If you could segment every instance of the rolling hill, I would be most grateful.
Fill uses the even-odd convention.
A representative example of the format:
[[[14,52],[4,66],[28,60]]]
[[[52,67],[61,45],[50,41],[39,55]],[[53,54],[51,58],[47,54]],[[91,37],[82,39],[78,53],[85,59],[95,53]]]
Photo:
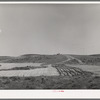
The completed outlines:
[[[78,65],[82,64],[85,65],[83,64],[90,65],[100,65],[100,57],[99,53],[98,55],[74,55],[62,54],[48,55],[33,54],[24,54],[26,55],[16,56],[18,57],[4,56],[0,56],[0,63],[42,63],[53,64],[58,63],[73,64],[78,64]]]
[[[91,88],[96,89],[96,88],[100,89],[100,67],[95,65],[100,65],[100,55],[78,55],[60,54],[50,55],[32,54],[24,54],[26,55],[21,55],[16,57],[6,56],[0,56],[0,69],[1,67],[0,74],[0,89],[93,89]],[[35,66],[34,64],[36,63],[41,64],[37,67],[33,67]],[[27,65],[22,65],[24,64],[29,64]],[[7,62],[7,66],[5,65]],[[10,62],[10,66],[9,64]],[[11,65],[12,63],[12,67]],[[17,65],[18,64],[20,65]]]

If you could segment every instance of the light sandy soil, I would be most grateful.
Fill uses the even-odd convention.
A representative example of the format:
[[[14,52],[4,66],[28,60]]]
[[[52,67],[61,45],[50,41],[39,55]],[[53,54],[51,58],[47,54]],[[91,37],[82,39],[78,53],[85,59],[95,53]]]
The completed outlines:
[[[37,67],[41,67],[42,63],[0,63],[1,67],[0,65],[0,69],[10,69],[16,67],[23,67],[28,66]]]
[[[67,66],[79,68],[85,71],[93,72],[95,74],[100,75],[100,66],[90,65],[70,65],[66,64]]]
[[[23,77],[24,76],[28,77],[29,76],[59,76],[59,74],[56,68],[52,67],[51,68],[51,64],[50,66],[49,64],[47,68],[39,68],[31,70],[12,70],[4,71],[0,71],[0,77],[5,77],[18,76]]]

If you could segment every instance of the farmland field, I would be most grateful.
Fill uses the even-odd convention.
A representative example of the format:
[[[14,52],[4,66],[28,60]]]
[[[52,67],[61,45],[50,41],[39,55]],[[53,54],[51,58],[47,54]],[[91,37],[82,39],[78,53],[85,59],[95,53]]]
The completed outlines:
[[[23,67],[28,66],[37,67],[41,67],[42,63],[0,63],[1,67],[0,65],[0,69],[8,69],[16,67]]]
[[[29,70],[12,70],[0,71],[0,77],[6,77],[4,76],[8,77],[15,76],[21,76],[19,77],[27,76],[25,77],[30,76],[43,76],[41,75],[46,76],[58,76],[59,74],[57,71],[57,69],[53,67],[52,68],[50,64],[49,66],[45,67],[47,68],[42,68],[40,65],[40,68],[33,69]],[[24,63],[26,64],[22,63],[23,64],[10,64],[12,65],[11,67],[9,63],[8,66],[3,66],[1,69],[7,68],[6,69],[14,68],[14,66],[23,67],[27,65],[28,67],[30,65],[34,67],[33,65],[35,64],[28,64]],[[8,65],[6,64],[8,63],[4,64],[4,65]]]
[[[91,64],[87,65],[79,58],[75,58],[76,56],[62,55],[58,54],[57,56],[55,55],[47,55],[43,56],[37,55],[28,55],[15,58],[10,57],[1,57],[0,70],[0,89],[93,89],[100,88],[100,66],[98,65]],[[85,59],[86,61],[89,59]]]
[[[99,75],[100,75],[100,66],[92,65],[70,65],[66,64],[67,66],[79,68],[85,71],[93,72],[94,74]]]
[[[85,71],[79,68],[73,67],[71,65],[71,67],[67,65],[63,64],[57,64],[52,66],[55,67],[58,71],[61,76],[65,76],[72,77],[81,75],[82,76],[86,76],[88,74],[93,74],[91,72]]]

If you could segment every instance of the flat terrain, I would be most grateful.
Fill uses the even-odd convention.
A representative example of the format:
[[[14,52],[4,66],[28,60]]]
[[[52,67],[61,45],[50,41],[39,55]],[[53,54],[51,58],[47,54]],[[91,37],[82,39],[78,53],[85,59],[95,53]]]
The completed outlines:
[[[71,65],[67,64],[67,66],[72,67],[79,68],[83,70],[84,71],[86,71],[94,73],[96,75],[100,76],[100,66],[92,65]]]
[[[42,65],[42,63],[0,63],[1,67],[0,65],[0,69],[8,69],[16,67],[23,67],[28,66],[37,67],[41,67]]]
[[[25,76],[23,77],[34,76],[43,76],[41,75],[46,76],[58,76],[59,74],[56,68],[55,68],[50,65],[46,65],[45,67],[39,63],[32,63],[34,64],[30,63],[17,63],[19,64],[15,63],[10,63],[12,64],[8,63],[4,64],[4,63],[0,65],[2,66],[4,66],[0,68],[1,69],[0,72],[0,77],[8,77],[17,76],[21,77]],[[28,68],[31,66],[31,67],[29,70]],[[14,69],[15,68],[17,69]],[[24,69],[21,69],[22,68]],[[26,68],[28,69],[25,69]]]

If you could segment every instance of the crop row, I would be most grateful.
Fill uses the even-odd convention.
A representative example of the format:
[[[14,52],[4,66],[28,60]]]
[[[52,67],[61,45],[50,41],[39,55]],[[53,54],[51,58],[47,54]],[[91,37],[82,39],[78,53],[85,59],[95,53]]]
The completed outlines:
[[[81,70],[81,69],[73,67],[62,65],[57,65],[59,66],[56,65],[55,67],[58,71],[61,76],[70,76],[71,78],[71,76],[84,75],[84,71]],[[54,66],[53,65],[53,67],[54,67]]]

